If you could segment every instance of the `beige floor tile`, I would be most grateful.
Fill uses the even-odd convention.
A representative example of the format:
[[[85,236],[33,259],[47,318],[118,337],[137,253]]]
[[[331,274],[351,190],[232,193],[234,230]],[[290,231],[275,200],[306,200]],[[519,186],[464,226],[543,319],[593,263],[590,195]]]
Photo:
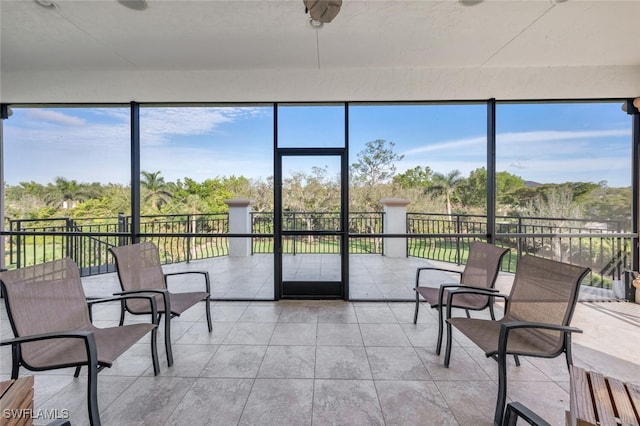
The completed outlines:
[[[367,347],[366,351],[374,380],[430,380],[431,378],[426,368],[421,361],[414,348],[410,347]]]
[[[413,425],[417,426],[430,425],[459,425],[443,397],[433,382],[427,381],[384,381],[376,381],[376,387],[385,421],[386,426],[408,426]]]
[[[258,373],[258,378],[314,378],[315,356],[315,346],[269,346],[266,352]]]
[[[238,424],[240,426],[254,425],[259,426],[269,425],[288,426],[311,425],[314,387],[314,380],[310,379],[256,379]]]
[[[201,378],[196,380],[171,415],[165,424],[175,426],[237,425],[240,418],[253,384],[253,380],[249,379],[215,378]]]
[[[353,380],[328,380],[320,379],[315,381],[313,401],[313,425],[343,425],[347,426],[356,425],[384,425],[384,420],[373,381]]]
[[[370,365],[364,347],[352,346],[318,346],[316,350],[316,354],[315,377],[323,379],[349,379],[347,380],[359,379],[372,380],[372,375]]]
[[[322,346],[363,346],[363,341],[359,325],[350,323],[318,323],[317,332],[317,345]]]
[[[222,345],[210,359],[200,375],[203,377],[238,378],[255,378],[262,363],[267,347],[266,345]]]

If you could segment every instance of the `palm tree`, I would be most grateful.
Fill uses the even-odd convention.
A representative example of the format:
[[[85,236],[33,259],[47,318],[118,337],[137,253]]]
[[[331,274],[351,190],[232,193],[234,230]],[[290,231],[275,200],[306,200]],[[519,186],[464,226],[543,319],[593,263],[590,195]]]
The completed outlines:
[[[163,205],[168,203],[172,198],[172,194],[167,190],[168,186],[165,182],[163,177],[160,176],[160,171],[152,173],[144,171],[141,171],[142,178],[140,183],[142,188],[146,193],[144,197],[144,201],[154,206],[159,210]]]
[[[431,194],[437,196],[444,196],[446,204],[447,214],[451,221],[452,207],[451,199],[457,187],[462,181],[461,172],[456,169],[445,175],[441,173],[434,173],[432,177],[432,184],[425,189],[425,194]]]
[[[75,207],[75,201],[83,201],[87,199],[86,191],[86,187],[84,187],[75,180],[69,180],[63,177],[57,177],[55,180],[55,184],[52,191],[51,191],[45,195],[45,202],[50,205],[60,203],[64,209],[72,208]]]

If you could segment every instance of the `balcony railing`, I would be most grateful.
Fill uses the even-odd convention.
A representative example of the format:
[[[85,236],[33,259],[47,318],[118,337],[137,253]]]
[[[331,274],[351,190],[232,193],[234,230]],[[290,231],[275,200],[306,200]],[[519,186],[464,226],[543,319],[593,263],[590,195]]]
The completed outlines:
[[[495,244],[511,249],[503,262],[503,271],[515,271],[516,262],[522,255],[529,254],[587,266],[592,269],[591,282],[594,286],[609,288],[614,280],[623,280],[624,271],[631,269],[631,249],[636,238],[635,234],[625,233],[621,222],[551,218],[499,217],[496,224]],[[108,248],[128,243],[131,229],[131,218],[121,213],[118,217],[104,218],[84,218],[22,219],[9,221],[8,267],[21,267],[69,256],[78,263],[84,276],[114,271],[114,265]],[[140,239],[153,241],[159,246],[163,263],[176,263],[229,255],[229,218],[226,213],[214,214],[141,216]],[[477,215],[414,213],[407,213],[407,252],[409,256],[463,264],[471,241],[487,239],[486,217]],[[349,254],[383,254],[384,229],[383,224],[384,212],[352,212],[349,216]],[[286,212],[283,218],[283,227],[287,230],[339,230],[339,214],[331,212]],[[327,236],[287,236],[283,245],[287,253],[298,254],[340,253],[339,237]],[[252,253],[273,253],[273,212],[251,212],[252,236]]]
[[[549,258],[592,268],[591,286],[610,288],[612,281],[624,279],[624,272],[631,269],[632,249],[635,234],[624,233],[624,223],[616,221],[595,221],[591,220],[535,217],[515,217],[499,216],[496,221],[495,244],[510,249],[504,259],[502,269],[514,273],[518,258],[526,254]],[[465,256],[469,245],[475,240],[487,235],[486,216],[407,213],[408,234],[429,234],[421,237],[409,237],[408,242],[408,254],[412,256],[461,264],[466,262]]]
[[[381,237],[363,236],[369,234],[380,234],[384,232],[383,225],[383,212],[350,212],[349,217],[349,254],[383,254]],[[305,231],[310,230],[336,231],[340,230],[340,215],[336,212],[284,212],[283,217],[283,230]],[[340,252],[340,241],[338,236],[315,236],[286,236],[283,240],[283,249],[286,254],[328,254]],[[273,234],[273,212],[251,212],[252,232],[255,234]],[[273,253],[273,237],[253,237],[252,253]]]
[[[22,219],[9,221],[9,232],[14,233],[9,240],[8,266],[22,267],[62,258],[67,256],[73,258],[80,268],[83,276],[92,275],[115,271],[115,265],[108,248],[126,244],[131,230],[131,217],[121,214],[116,217],[98,218],[82,218]],[[163,263],[175,263],[228,255],[228,239],[224,234],[228,234],[228,214],[217,214],[173,215],[150,215],[141,217],[140,232],[144,236],[144,240],[151,241],[158,245]]]

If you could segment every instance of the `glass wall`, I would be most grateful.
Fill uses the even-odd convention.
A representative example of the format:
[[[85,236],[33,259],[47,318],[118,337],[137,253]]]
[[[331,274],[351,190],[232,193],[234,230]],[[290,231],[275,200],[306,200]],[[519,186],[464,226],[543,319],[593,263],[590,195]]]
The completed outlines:
[[[211,290],[213,298],[234,299],[273,299],[273,262],[270,247],[272,239],[245,237],[249,246],[255,245],[255,258],[230,253],[229,240],[225,234],[230,232],[228,199],[248,199],[253,202],[250,220],[257,224],[254,233],[270,233],[272,218],[259,212],[273,212],[273,107],[262,105],[214,106],[198,106],[140,107],[140,156],[141,234],[159,245],[163,261],[170,264],[167,268],[180,267],[180,262],[191,262],[193,266],[223,272],[215,275]]]
[[[3,122],[3,157],[5,192],[5,229],[9,231],[113,233],[119,230],[119,215],[130,215],[130,114],[128,106],[87,108],[75,107],[52,107],[12,108],[12,116]],[[22,267],[70,255],[83,271],[105,271],[107,247],[117,241],[115,237],[102,236],[69,238],[61,236],[15,236],[6,239],[5,258],[7,268]]]
[[[488,174],[487,103],[360,103],[342,104],[140,105],[140,184],[132,190],[140,195],[140,236],[158,243],[167,269],[184,268],[216,270],[213,297],[223,299],[274,299],[274,148],[346,148],[349,156],[349,297],[358,300],[412,300],[416,266],[463,265],[470,241],[494,237],[496,244],[511,248],[502,269],[513,272],[520,256],[532,254],[591,267],[594,298],[620,296],[623,271],[632,267],[633,226],[632,221],[632,117],[621,110],[621,102],[496,102],[495,187]],[[4,262],[9,269],[67,256],[74,258],[90,283],[88,295],[106,295],[117,289],[117,281],[104,278],[114,267],[107,248],[128,242],[125,236],[132,231],[131,169],[138,166],[131,158],[131,106],[11,106],[12,115],[2,123],[5,229],[15,233],[6,239]],[[299,197],[286,199],[289,214],[294,210],[319,211],[336,220],[335,209],[338,167],[332,162],[319,165],[305,155],[296,155],[282,167],[282,180]],[[388,217],[381,199],[406,199],[404,225],[389,238]],[[228,199],[250,199],[245,230],[233,237]],[[495,235],[487,235],[491,230],[487,194],[495,188]],[[247,255],[233,255],[230,242],[241,238],[247,242]],[[389,251],[389,240],[406,242],[406,249],[400,256]],[[303,246],[323,255],[325,247],[308,238]],[[38,233],[32,236],[18,235],[23,231]]]
[[[564,103],[499,103],[496,108],[497,232],[506,235],[499,240],[515,249],[519,255],[532,254],[592,267],[592,283],[607,290],[619,284],[623,270],[630,267],[631,239],[620,235],[631,232],[631,191],[632,155],[631,117],[621,110],[621,102],[568,102]],[[508,238],[508,233],[526,233],[531,235],[521,239]]]
[[[352,297],[358,299],[409,299],[413,297],[415,266],[426,259],[458,263],[463,256],[471,238],[460,238],[455,234],[486,233],[486,172],[487,160],[486,137],[487,133],[486,104],[349,104],[349,150],[351,169],[350,196],[351,233],[378,234],[383,232],[383,207],[381,200],[385,198],[402,198],[407,200],[407,234],[429,234],[429,236],[409,238],[407,242],[407,253],[410,258],[389,260],[385,250],[390,241],[380,237],[355,237],[350,262],[350,287]],[[377,254],[376,258],[360,254]]]
[[[279,148],[312,148],[345,147],[345,108],[344,104],[278,104],[278,129],[277,142]]]

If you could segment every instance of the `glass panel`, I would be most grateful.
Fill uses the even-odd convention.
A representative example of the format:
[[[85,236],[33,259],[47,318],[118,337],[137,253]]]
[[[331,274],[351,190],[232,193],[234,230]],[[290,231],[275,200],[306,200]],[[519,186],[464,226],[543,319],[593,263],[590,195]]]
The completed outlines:
[[[141,133],[141,233],[194,233],[199,235],[187,237],[148,237],[159,245],[164,263],[177,263],[199,260],[204,268],[215,272],[216,285],[212,285],[212,298],[244,298],[273,299],[273,260],[272,239],[266,238],[253,239],[247,223],[257,227],[254,232],[264,234],[272,233],[272,215],[263,213],[258,217],[256,212],[273,212],[273,106],[253,106],[143,107],[140,111]],[[230,222],[228,199],[250,199],[254,202],[249,209],[241,210],[243,217],[235,218],[247,235],[245,245],[238,236],[232,245],[226,235],[231,229],[238,230]],[[230,246],[250,246],[240,254],[230,252]],[[256,251],[250,249],[255,242]]]
[[[119,214],[130,215],[130,115],[128,107],[89,108],[85,107],[35,108],[12,107],[13,115],[3,122],[4,154],[2,160],[4,164],[6,229],[60,232],[72,231],[103,233],[116,232],[120,229]],[[117,237],[79,237],[72,240],[64,237],[43,236],[33,238],[25,237],[13,239],[14,244],[7,244],[6,264],[8,268],[22,267],[72,255],[84,275],[105,272],[109,262],[107,248],[117,241]],[[87,286],[87,296],[109,296],[113,290]]]
[[[340,235],[318,235],[319,231],[340,232],[340,156],[284,156],[282,162],[283,184],[282,193],[283,231],[311,231],[306,235],[283,235],[283,281],[341,281],[341,270]]]
[[[466,246],[476,237],[464,237],[464,233],[486,233],[486,104],[391,104],[359,105],[349,104],[350,200],[350,296],[355,299],[412,299],[416,294],[412,291],[416,265],[411,262],[417,259],[457,263],[466,256]],[[407,207],[406,223],[396,227],[409,233],[430,234],[451,234],[451,237],[414,237],[407,240],[407,253],[389,261],[389,246],[397,246],[398,239],[363,236],[357,234],[383,233],[383,207],[380,200],[389,197],[406,199],[409,203]]]
[[[622,279],[623,270],[630,267],[631,251],[631,239],[617,234],[631,231],[631,162],[632,152],[631,117],[621,110],[621,102],[609,103],[554,103],[498,104],[497,109],[497,231],[503,233],[525,233],[530,235],[523,238],[502,238],[501,242],[518,249],[518,255],[532,254],[591,267],[593,273],[589,280],[593,286],[609,289]]]
[[[314,148],[323,147],[345,147],[345,112],[344,105],[315,105],[308,105],[278,106],[278,147]]]

